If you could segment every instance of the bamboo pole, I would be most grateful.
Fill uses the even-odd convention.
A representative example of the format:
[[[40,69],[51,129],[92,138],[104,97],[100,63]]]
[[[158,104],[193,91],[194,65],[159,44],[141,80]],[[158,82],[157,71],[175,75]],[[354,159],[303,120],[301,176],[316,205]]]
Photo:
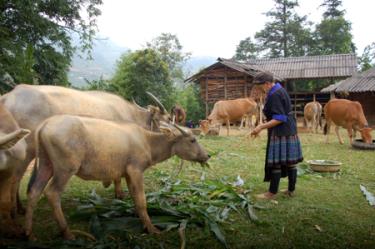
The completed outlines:
[[[207,118],[209,114],[207,113],[209,112],[208,107],[208,78],[206,75],[205,86],[205,104],[206,112],[206,116]]]
[[[227,69],[225,66],[224,73],[224,98],[227,99]]]

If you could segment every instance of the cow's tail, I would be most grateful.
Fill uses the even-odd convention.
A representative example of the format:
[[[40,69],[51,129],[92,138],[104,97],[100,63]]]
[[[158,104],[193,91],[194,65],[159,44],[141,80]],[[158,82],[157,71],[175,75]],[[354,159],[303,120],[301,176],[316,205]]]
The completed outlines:
[[[46,122],[44,122],[36,129],[34,138],[35,148],[35,158],[33,170],[30,178],[28,184],[27,189],[27,193],[29,193],[32,187],[36,180],[38,174],[38,170],[40,165],[40,159],[41,153],[45,153],[44,149],[40,147],[39,142],[40,144],[40,132],[44,126],[45,126]]]

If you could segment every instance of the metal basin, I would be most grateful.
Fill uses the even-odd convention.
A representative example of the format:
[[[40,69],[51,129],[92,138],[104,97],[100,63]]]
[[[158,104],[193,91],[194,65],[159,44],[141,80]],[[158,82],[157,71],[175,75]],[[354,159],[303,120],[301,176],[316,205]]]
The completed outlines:
[[[310,161],[306,161],[309,163],[310,167],[313,171],[320,172],[337,172],[339,171],[342,164],[342,163],[337,161],[331,160],[308,160]]]

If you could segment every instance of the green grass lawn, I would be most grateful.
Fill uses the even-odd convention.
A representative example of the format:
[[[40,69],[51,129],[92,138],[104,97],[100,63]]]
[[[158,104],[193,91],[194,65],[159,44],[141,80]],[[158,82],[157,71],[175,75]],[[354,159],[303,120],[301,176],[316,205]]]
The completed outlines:
[[[343,165],[340,173],[330,174],[307,173],[298,177],[296,195],[293,199],[279,195],[276,202],[263,201],[258,203],[266,208],[255,211],[260,221],[254,223],[233,212],[228,220],[222,225],[228,244],[230,248],[375,248],[375,208],[369,206],[358,185],[363,184],[370,192],[375,193],[375,151],[365,151],[353,150],[348,144],[347,134],[342,130],[341,132],[346,144],[340,145],[334,135],[330,134],[330,144],[325,144],[323,134],[300,134],[305,160],[316,159],[328,159],[341,161]],[[168,175],[193,182],[199,181],[203,170],[207,179],[219,179],[226,176],[229,181],[234,181],[239,174],[245,181],[244,187],[251,190],[250,196],[267,191],[268,184],[263,182],[263,170],[266,141],[266,136],[264,132],[260,138],[248,139],[241,135],[213,137],[205,137],[198,139],[213,156],[210,161],[211,169],[203,169],[198,165],[186,164],[178,176],[174,176],[176,172],[177,160],[173,159],[156,166],[147,171],[145,175],[145,185],[148,192],[160,188],[160,175]],[[77,222],[70,219],[69,214],[74,213],[80,200],[86,198],[93,188],[102,197],[113,198],[113,187],[104,190],[100,182],[87,182],[75,177],[71,181],[63,195],[62,204],[69,223],[72,229],[87,231],[89,220]],[[39,203],[34,218],[34,231],[40,243],[48,243],[59,238],[57,226],[52,216],[51,210],[44,196]],[[176,229],[158,235],[136,234],[132,236],[139,248],[180,248],[180,241],[178,233]],[[186,248],[224,248],[221,244],[213,237],[207,229],[190,228],[186,230]],[[22,183],[22,200],[26,202],[25,188],[29,177],[25,176]],[[281,188],[285,188],[288,180],[282,179]]]

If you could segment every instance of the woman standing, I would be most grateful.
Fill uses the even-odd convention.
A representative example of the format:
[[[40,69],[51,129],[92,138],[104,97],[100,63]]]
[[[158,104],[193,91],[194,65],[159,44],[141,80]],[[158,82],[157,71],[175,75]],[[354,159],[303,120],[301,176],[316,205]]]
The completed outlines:
[[[267,94],[263,111],[266,117],[267,122],[258,126],[252,131],[251,135],[256,136],[264,129],[268,129],[268,136],[266,152],[265,167],[265,176],[264,181],[270,182],[269,190],[265,193],[256,196],[260,199],[273,199],[278,191],[280,178],[288,176],[288,189],[283,192],[291,197],[294,193],[297,176],[297,170],[295,166],[299,162],[303,161],[301,146],[297,133],[297,128],[295,119],[292,110],[291,102],[288,94],[284,88],[278,83],[274,82],[272,73],[268,72],[259,72],[254,78],[253,82],[261,87]]]

